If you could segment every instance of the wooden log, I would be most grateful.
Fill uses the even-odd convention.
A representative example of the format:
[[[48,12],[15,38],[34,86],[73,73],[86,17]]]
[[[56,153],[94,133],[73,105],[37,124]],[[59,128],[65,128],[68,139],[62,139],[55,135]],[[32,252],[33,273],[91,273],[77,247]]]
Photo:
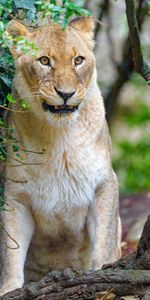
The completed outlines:
[[[134,262],[136,266],[136,268],[141,269],[150,270],[150,215],[149,215],[146,222],[144,226],[143,232],[141,236],[140,240],[138,244],[136,255],[135,259],[134,257]]]
[[[7,300],[15,300],[36,299],[40,300],[41,299],[57,300],[80,299],[96,299],[96,294],[103,291],[108,291],[112,290],[113,293],[119,296],[129,295],[137,295],[144,296],[147,290],[150,285],[150,271],[146,270],[103,270],[83,272],[79,271],[73,271],[70,269],[66,269],[62,272],[52,271],[39,281],[27,284],[24,288],[15,291],[7,294],[0,299]]]

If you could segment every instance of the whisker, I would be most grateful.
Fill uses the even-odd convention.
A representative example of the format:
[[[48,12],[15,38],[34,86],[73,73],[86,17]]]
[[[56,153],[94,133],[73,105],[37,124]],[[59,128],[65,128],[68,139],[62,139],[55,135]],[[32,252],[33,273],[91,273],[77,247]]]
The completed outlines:
[[[30,93],[32,94],[27,94],[22,96],[22,97],[20,98],[25,99],[30,97],[39,96],[41,95],[39,93]],[[19,97],[18,99],[20,99]]]
[[[37,86],[31,87],[30,90],[36,89],[40,89],[39,88],[38,84]]]

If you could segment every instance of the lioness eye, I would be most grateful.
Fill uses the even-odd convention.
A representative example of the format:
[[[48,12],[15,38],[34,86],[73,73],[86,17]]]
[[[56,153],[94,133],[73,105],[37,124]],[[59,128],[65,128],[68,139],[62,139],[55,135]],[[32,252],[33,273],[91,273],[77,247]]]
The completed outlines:
[[[75,65],[80,65],[83,61],[85,58],[83,56],[79,56],[74,59]]]
[[[50,61],[48,57],[46,56],[42,56],[44,57],[40,57],[39,60],[42,65],[48,65],[46,66],[50,65]]]

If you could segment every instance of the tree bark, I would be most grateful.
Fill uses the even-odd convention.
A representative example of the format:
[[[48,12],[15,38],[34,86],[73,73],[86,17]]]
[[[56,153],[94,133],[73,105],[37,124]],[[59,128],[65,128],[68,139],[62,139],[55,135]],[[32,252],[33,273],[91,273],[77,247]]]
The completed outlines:
[[[119,296],[132,295],[137,295],[144,296],[148,287],[150,286],[150,271],[128,270],[117,270],[113,271],[107,270],[90,271],[85,273],[72,271],[71,269],[67,269],[63,272],[59,272],[55,271],[51,272],[37,283],[30,283],[23,288],[10,293],[2,297],[3,300],[10,300],[39,299],[59,300],[78,299],[96,299],[96,294],[105,291],[113,291],[113,293]]]
[[[132,48],[133,57],[134,63],[134,67],[135,71],[141,75],[147,82],[150,86],[150,67],[143,57],[141,43],[140,41],[139,30],[136,15],[134,0],[125,0],[126,4],[126,12],[129,28],[130,39]]]
[[[97,295],[101,292],[107,291],[105,292],[111,291],[118,296],[135,295],[144,296],[144,299],[147,300],[150,290],[150,215],[145,224],[141,238],[138,245],[137,252],[134,253],[121,259],[117,262],[113,264],[105,265],[102,270],[83,272],[79,270],[75,270],[67,269],[62,272],[56,271],[49,272],[46,276],[39,281],[30,283],[22,288],[7,294],[0,298],[3,300],[23,300],[27,299],[46,300],[70,300],[68,299],[77,300],[99,299]]]

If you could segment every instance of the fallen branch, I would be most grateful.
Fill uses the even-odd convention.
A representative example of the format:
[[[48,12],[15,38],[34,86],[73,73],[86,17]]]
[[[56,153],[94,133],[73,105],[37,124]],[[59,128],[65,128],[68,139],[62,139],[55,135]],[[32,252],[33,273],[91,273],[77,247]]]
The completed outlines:
[[[96,299],[96,293],[112,290],[114,294],[121,296],[128,295],[133,295],[137,294],[141,296],[144,296],[148,287],[150,286],[150,276],[149,271],[129,270],[112,271],[108,270],[100,270],[93,272],[92,271],[85,273],[80,272],[78,273],[67,268],[64,272],[51,272],[41,280],[35,283],[31,283],[22,289],[19,289],[2,297],[3,300],[10,300],[36,299],[51,299],[55,300],[57,299],[61,300],[74,299]],[[37,297],[42,296],[42,298]]]

